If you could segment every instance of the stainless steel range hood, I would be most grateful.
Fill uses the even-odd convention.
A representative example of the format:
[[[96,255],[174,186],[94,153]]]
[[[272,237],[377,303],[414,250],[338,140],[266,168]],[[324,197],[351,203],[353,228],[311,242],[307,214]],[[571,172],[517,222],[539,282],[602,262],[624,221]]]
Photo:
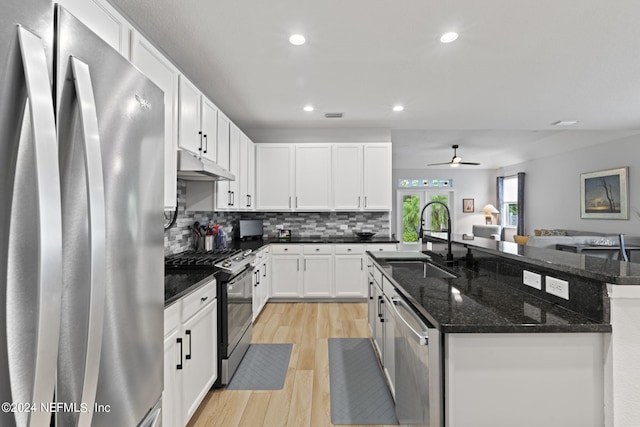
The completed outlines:
[[[203,159],[199,159],[188,152],[181,150],[179,150],[177,154],[177,174],[179,178],[191,181],[235,181],[236,177],[232,173],[213,162]]]

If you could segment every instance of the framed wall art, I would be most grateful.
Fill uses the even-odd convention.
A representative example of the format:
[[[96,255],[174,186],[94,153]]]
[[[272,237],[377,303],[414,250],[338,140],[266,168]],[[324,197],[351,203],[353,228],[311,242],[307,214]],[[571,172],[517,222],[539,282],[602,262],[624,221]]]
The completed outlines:
[[[619,168],[581,174],[581,198],[581,218],[586,219],[629,219],[629,210],[628,201],[629,197],[628,178],[628,167]]]
[[[463,213],[473,213],[474,211],[474,199],[470,198],[468,199],[463,199]]]

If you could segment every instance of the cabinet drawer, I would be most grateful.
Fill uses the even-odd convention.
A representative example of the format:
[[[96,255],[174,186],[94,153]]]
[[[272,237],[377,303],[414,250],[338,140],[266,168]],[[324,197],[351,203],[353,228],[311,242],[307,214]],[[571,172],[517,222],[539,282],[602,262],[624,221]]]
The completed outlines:
[[[340,254],[363,254],[364,252],[365,246],[363,245],[353,244],[355,245],[347,244],[340,244],[335,246],[335,252],[337,255]]]
[[[180,315],[181,301],[179,300],[164,309],[164,336],[168,335],[172,331],[180,327],[181,319]]]
[[[182,317],[183,321],[188,319],[201,309],[201,308],[210,303],[216,298],[216,281],[212,280],[209,284],[203,286],[185,297],[182,302]]]
[[[273,255],[284,254],[298,254],[302,253],[302,246],[300,245],[291,245],[277,244],[272,246],[271,252]]]
[[[333,249],[334,251],[333,245],[329,244],[316,244],[312,245],[304,245],[303,248],[304,254],[309,254],[307,255],[316,254],[333,254]]]
[[[380,244],[378,245],[366,245],[366,246],[365,250],[368,251],[372,252],[385,251],[396,251],[397,249],[397,245],[395,244]]]

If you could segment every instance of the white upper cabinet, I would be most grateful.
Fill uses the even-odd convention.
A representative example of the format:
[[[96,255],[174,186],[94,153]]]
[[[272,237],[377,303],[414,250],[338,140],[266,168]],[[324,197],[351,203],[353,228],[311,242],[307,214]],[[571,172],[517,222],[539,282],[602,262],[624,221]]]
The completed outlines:
[[[240,146],[240,152],[239,156],[240,164],[240,171],[239,175],[240,179],[239,187],[240,187],[238,204],[238,208],[242,210],[255,210],[255,152],[254,143],[245,135],[241,133]]]
[[[364,201],[363,208],[366,210],[391,210],[392,186],[392,148],[390,143],[380,143],[378,144],[364,144],[364,161],[363,165]]]
[[[136,32],[132,32],[131,62],[152,81],[164,91],[165,108],[164,115],[164,135],[165,139],[164,148],[164,209],[174,209],[176,205],[177,183],[176,158],[178,119],[178,89],[179,73],[176,67],[142,36]]]
[[[295,199],[292,207],[298,210],[327,210],[331,208],[331,144],[297,144],[295,150]]]
[[[220,110],[218,110],[217,117],[217,164],[225,169],[229,170],[229,155],[230,121]]]
[[[334,144],[332,154],[332,172],[333,206],[335,210],[358,210],[362,209],[363,203],[363,144]]]
[[[180,148],[191,152],[199,157],[201,154],[203,145],[201,127],[201,94],[197,87],[181,74],[179,88],[179,136],[178,145]]]
[[[292,210],[292,198],[294,197],[295,171],[295,146],[292,144],[256,144],[256,199],[258,210]]]
[[[240,151],[241,139],[243,135],[239,128],[231,121],[230,127],[229,162],[229,171],[236,177],[235,181],[229,181],[229,187],[231,194],[231,202],[229,206],[232,209],[236,210],[242,206],[244,206],[243,198],[240,194],[240,183],[241,179],[240,168]]]
[[[250,210],[255,210],[255,205],[256,201],[255,192],[256,188],[255,179],[256,164],[255,157],[255,144],[248,138],[247,151],[247,163],[246,161],[247,169],[246,179],[247,185],[246,184],[247,194],[247,208]]]
[[[126,58],[130,58],[130,52],[129,33],[133,29],[126,19],[111,6],[107,1],[95,0],[58,0],[57,2],[70,12],[101,38]]]
[[[201,95],[201,111],[202,115],[201,120],[202,144],[202,157],[213,162],[217,162],[217,132],[218,108],[207,98]]]
[[[300,143],[285,143],[281,144],[256,144],[256,176],[257,210],[329,211],[333,210],[354,211],[391,211],[391,198],[392,180],[391,143],[326,143],[322,144]]]

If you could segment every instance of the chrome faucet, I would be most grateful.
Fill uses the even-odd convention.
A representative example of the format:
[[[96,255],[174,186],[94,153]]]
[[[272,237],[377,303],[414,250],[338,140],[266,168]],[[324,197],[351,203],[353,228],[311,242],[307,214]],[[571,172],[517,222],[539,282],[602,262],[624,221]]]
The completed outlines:
[[[452,233],[451,216],[450,211],[447,205],[442,202],[438,201],[431,201],[424,206],[421,212],[420,219],[420,223],[419,238],[421,242],[424,236],[424,218],[423,220],[424,213],[427,207],[433,204],[437,204],[441,205],[445,208],[447,215],[447,244],[448,242],[446,261],[449,262],[453,261],[452,248]]]

